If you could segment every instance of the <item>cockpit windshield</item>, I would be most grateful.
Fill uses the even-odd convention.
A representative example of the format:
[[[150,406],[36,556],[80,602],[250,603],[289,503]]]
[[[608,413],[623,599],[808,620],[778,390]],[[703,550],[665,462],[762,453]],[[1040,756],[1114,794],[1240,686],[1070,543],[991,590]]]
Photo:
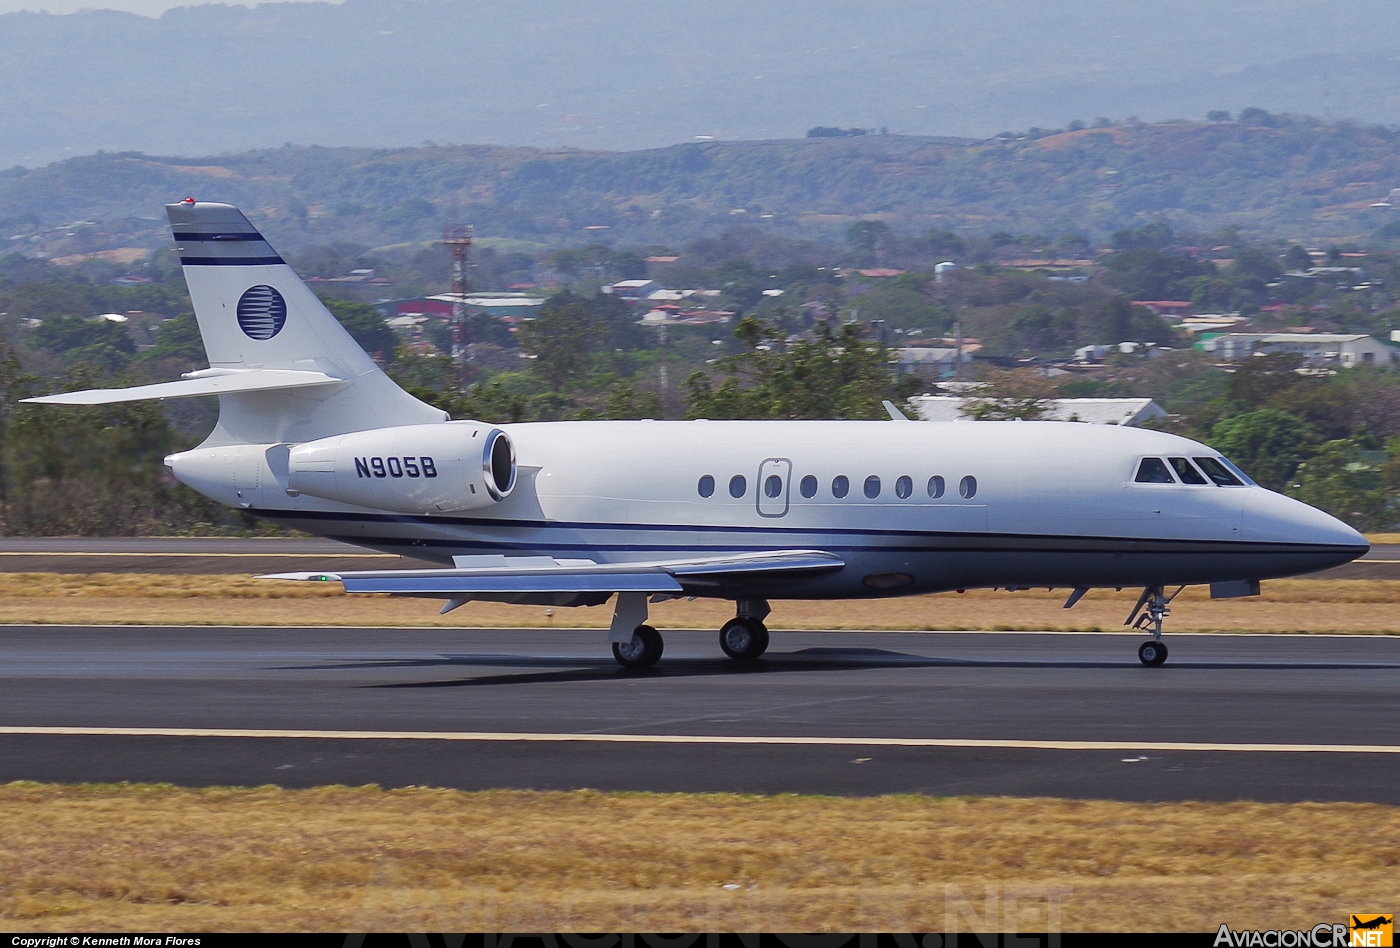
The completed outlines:
[[[1175,480],[1166,465],[1160,458],[1152,457],[1142,458],[1134,482],[1141,483],[1174,484]]]
[[[1185,457],[1169,457],[1169,463],[1179,479],[1185,484],[1200,485],[1206,485],[1208,482]]]
[[[1202,471],[1216,484],[1220,486],[1246,486],[1247,479],[1243,474],[1238,472],[1222,458],[1210,457],[1195,457],[1195,461]]]

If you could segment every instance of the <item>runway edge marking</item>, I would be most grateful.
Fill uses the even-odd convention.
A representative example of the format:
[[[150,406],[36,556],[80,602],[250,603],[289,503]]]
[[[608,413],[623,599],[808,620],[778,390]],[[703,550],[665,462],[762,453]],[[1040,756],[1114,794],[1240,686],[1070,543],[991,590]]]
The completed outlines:
[[[548,733],[514,732],[357,731],[284,729],[125,727],[36,727],[0,726],[0,736],[85,736],[355,740],[400,740],[423,741],[718,745],[865,746],[1092,751],[1123,751],[1140,750],[1203,752],[1394,754],[1400,754],[1400,745],[1167,742],[1072,741],[927,738],[827,737],[724,735]]]

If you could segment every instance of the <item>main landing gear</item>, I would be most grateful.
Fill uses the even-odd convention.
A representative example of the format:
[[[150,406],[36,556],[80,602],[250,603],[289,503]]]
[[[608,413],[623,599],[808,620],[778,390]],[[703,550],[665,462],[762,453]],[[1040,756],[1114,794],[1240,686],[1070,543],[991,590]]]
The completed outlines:
[[[767,600],[738,600],[736,617],[725,624],[720,631],[719,638],[721,648],[726,655],[735,660],[746,661],[756,659],[766,651],[769,645],[769,633],[762,620],[771,612]]]
[[[1169,604],[1185,587],[1180,587],[1170,597],[1166,596],[1163,585],[1145,587],[1125,624],[1140,630],[1150,630],[1151,638],[1139,647],[1138,656],[1143,665],[1154,667],[1162,665],[1168,657],[1168,648],[1161,638],[1164,620],[1170,613]]]
[[[660,659],[664,650],[664,640],[658,631],[653,627],[644,624],[636,627],[630,640],[626,642],[612,642],[612,649],[615,659],[624,667],[638,669],[651,667]]]
[[[646,624],[648,597],[643,593],[623,593],[618,596],[609,637],[614,657],[619,664],[628,669],[646,669],[655,664],[664,652],[664,640],[654,627]],[[766,599],[738,600],[736,606],[737,616],[723,626],[719,635],[720,647],[727,656],[738,661],[750,661],[764,654],[769,645],[769,634],[763,620],[771,611]]]

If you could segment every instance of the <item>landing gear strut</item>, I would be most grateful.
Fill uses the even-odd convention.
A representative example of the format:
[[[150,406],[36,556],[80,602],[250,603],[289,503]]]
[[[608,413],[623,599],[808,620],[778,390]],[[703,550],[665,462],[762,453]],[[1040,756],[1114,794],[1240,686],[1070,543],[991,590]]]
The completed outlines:
[[[1145,666],[1154,667],[1162,665],[1168,657],[1168,648],[1161,638],[1164,620],[1170,613],[1169,604],[1185,587],[1180,587],[1168,598],[1162,585],[1145,587],[1125,624],[1140,630],[1150,630],[1151,639],[1141,645],[1138,651],[1138,657]]]
[[[664,641],[656,629],[645,622],[648,616],[648,597],[646,593],[628,592],[618,594],[609,634],[613,654],[618,663],[628,669],[643,669],[651,667],[661,658],[664,648]]]
[[[762,621],[771,611],[766,600],[738,600],[737,605],[737,616],[722,627],[719,637],[721,649],[731,658],[743,661],[756,659],[767,650],[769,643],[769,633]]]

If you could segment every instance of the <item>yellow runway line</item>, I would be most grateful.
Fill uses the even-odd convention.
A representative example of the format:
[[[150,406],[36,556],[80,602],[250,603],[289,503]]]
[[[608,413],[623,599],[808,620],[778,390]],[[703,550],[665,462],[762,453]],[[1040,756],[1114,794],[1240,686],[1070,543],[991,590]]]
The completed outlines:
[[[719,735],[492,732],[374,731],[281,729],[120,727],[38,727],[0,726],[0,736],[97,736],[354,740],[401,740],[430,741],[720,745],[865,746],[1092,751],[1142,751],[1400,754],[1400,745],[1244,743],[1076,741],[914,738]]]

